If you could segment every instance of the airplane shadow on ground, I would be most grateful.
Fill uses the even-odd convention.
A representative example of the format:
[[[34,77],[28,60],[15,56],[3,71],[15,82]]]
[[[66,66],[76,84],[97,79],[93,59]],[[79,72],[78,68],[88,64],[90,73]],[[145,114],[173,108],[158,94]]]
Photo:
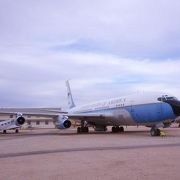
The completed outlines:
[[[99,132],[91,131],[88,133],[83,133],[77,134],[76,130],[69,130],[62,132],[60,131],[62,130],[56,131],[52,131],[52,130],[44,132],[34,132],[32,129],[31,131],[23,132],[20,131],[18,134],[13,132],[9,132],[5,134],[0,133],[0,138],[3,137],[3,139],[0,139],[0,141],[2,140],[15,138],[20,137],[28,137],[45,136],[82,136],[86,135],[90,136],[97,135],[108,135],[113,136],[117,135],[122,136],[127,136],[131,135],[134,136],[149,137],[150,135],[149,130],[128,130],[123,132],[117,133],[112,133],[111,131],[103,132]],[[180,137],[180,135],[177,134],[173,135],[172,133],[170,136],[168,132],[172,132],[174,129],[173,127],[172,129],[168,129],[167,134],[168,137]],[[166,132],[166,129],[164,129],[162,130]]]
[[[137,136],[138,134],[138,136],[142,136],[144,134],[148,135],[149,132],[146,130],[141,131],[143,130],[139,131],[126,131],[122,133],[123,132],[119,133],[113,133],[109,131],[105,132],[97,132],[91,131],[88,133],[81,133],[77,134],[76,131],[70,132],[56,132],[58,131],[52,132],[53,131],[47,132],[32,132],[34,131],[28,132],[21,132],[21,131],[17,134],[13,132],[11,132],[4,134],[0,134],[0,137],[26,137],[30,136],[28,137],[39,136],[49,136],[47,135],[54,136],[76,136],[93,135],[112,135],[110,136],[119,135],[133,135],[133,134]]]

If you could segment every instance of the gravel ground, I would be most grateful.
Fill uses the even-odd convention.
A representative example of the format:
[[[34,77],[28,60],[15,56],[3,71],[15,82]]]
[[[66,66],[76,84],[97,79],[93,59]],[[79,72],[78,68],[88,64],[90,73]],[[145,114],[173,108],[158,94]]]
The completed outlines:
[[[165,129],[167,136],[165,137],[151,137],[149,134],[149,129],[144,127],[128,127],[123,134],[113,134],[109,132],[105,133],[94,133],[93,131],[88,134],[76,134],[76,130],[72,129],[67,130],[47,129],[29,131],[31,130],[24,130],[17,134],[10,132],[5,135],[0,133],[0,179],[11,180],[47,180],[66,180],[70,179],[75,180],[98,179],[108,180],[131,179],[135,180],[146,179],[180,180],[180,174],[179,166],[180,158],[180,129],[176,128],[171,128]]]

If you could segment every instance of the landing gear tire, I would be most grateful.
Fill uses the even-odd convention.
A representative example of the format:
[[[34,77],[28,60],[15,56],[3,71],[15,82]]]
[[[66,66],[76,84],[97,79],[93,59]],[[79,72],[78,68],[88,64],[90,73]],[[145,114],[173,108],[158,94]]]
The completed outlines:
[[[5,130],[3,130],[3,134],[6,134],[8,132]]]
[[[81,127],[78,127],[77,129],[77,133],[81,133]]]
[[[78,127],[77,129],[77,133],[88,133],[89,132],[89,128],[87,127]]]
[[[17,129],[16,128],[15,133],[19,133],[19,130]]]
[[[116,132],[120,132],[120,127],[118,126],[116,126],[115,129]]]
[[[112,129],[112,133],[116,133],[117,131],[116,132],[116,127],[113,126]]]
[[[114,126],[112,128],[112,133],[124,132],[124,127]]]
[[[124,132],[124,127],[120,126],[122,127],[119,128],[120,132]]]
[[[157,136],[160,136],[160,129],[157,129]]]
[[[160,130],[156,128],[151,128],[150,132],[151,136],[160,136]]]
[[[88,127],[84,127],[85,132],[88,133],[89,132],[89,128]]]
[[[106,132],[108,130],[106,126],[104,128],[104,132]]]

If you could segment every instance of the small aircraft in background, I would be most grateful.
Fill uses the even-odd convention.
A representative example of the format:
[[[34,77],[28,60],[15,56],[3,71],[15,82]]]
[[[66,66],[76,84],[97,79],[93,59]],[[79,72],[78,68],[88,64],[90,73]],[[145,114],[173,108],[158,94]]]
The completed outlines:
[[[8,132],[6,131],[9,130],[15,129],[16,134],[17,133],[19,132],[19,128],[25,123],[25,119],[22,115],[21,113],[16,113],[16,117],[15,119],[5,120],[0,122],[0,132],[1,130],[4,134]]]

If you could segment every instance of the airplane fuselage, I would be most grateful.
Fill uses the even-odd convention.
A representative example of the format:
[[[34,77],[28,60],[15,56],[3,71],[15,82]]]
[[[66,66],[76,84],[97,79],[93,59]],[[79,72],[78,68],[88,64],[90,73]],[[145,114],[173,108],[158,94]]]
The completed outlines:
[[[0,131],[3,131],[3,133],[6,133],[6,130],[12,129],[16,129],[16,132],[18,132],[18,128],[25,123],[25,118],[21,115],[23,114],[17,113],[16,114],[16,119],[5,120],[0,122]]]
[[[162,93],[142,93],[140,94],[132,95],[124,97],[116,98],[103,101],[101,101],[79,107],[75,107],[70,110],[70,113],[78,113],[89,114],[98,113],[104,115],[104,120],[99,120],[96,124],[110,125],[114,126],[125,125],[144,125],[151,126],[155,124],[160,123],[164,121],[170,120],[172,121],[176,117],[170,104],[158,100],[159,97],[162,97]]]
[[[15,123],[15,120],[13,119],[11,120],[5,120],[0,122],[0,131],[11,129],[19,127],[19,125],[18,127]]]

